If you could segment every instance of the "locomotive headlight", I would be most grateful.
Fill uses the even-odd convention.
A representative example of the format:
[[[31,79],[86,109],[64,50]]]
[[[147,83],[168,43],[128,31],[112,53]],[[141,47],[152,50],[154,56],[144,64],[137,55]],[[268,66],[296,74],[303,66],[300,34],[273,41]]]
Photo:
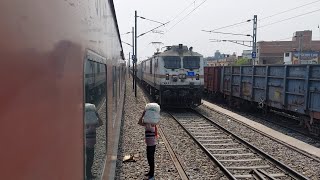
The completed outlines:
[[[169,80],[169,74],[166,74],[166,80]]]
[[[196,74],[196,80],[199,80],[200,77],[199,74]]]

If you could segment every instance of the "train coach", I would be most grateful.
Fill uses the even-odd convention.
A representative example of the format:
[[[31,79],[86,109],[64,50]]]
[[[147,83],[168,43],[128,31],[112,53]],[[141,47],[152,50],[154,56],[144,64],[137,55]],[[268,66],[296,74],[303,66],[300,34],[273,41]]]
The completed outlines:
[[[273,109],[278,111],[282,111],[299,117],[300,121],[305,124],[311,134],[320,135],[320,65],[271,65],[267,66],[236,66],[214,67],[205,67],[205,77],[204,90],[207,96],[216,99],[223,96],[230,104],[245,107],[249,107],[253,105],[265,110]]]
[[[0,69],[0,92],[1,96],[0,117],[1,121],[0,132],[0,141],[2,145],[0,149],[0,159],[1,179],[38,180],[47,180],[66,179],[70,180],[109,179],[114,179],[116,167],[114,157],[117,157],[118,142],[120,131],[124,100],[125,74],[123,51],[113,0],[85,1],[69,1],[33,0],[25,1],[12,0],[8,1],[0,1],[0,36],[1,40],[0,45],[1,62]],[[87,107],[91,107],[96,113],[90,112]]]
[[[192,107],[200,105],[201,101],[204,81],[203,78],[203,56],[196,52],[194,52],[192,47],[189,48],[180,44],[177,46],[168,46],[164,52],[156,53],[150,58],[139,63],[137,67],[137,76],[143,85],[162,107]]]

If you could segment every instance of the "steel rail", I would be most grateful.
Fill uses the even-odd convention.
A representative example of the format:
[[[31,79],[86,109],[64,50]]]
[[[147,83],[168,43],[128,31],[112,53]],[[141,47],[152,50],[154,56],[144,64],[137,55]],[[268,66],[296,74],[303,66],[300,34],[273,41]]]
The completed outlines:
[[[166,148],[167,149],[170,156],[177,170],[179,175],[182,180],[188,180],[190,179],[178,158],[175,153],[166,137],[164,133],[163,132],[161,127],[158,128],[158,129],[160,136],[162,139]]]
[[[207,120],[226,133],[231,135],[234,138],[251,149],[258,153],[262,156],[269,160],[272,163],[276,165],[277,165],[277,167],[286,172],[290,174],[289,175],[296,179],[300,179],[307,180],[308,178],[298,172],[286,165],[279,161],[262,150],[258,148],[252,144],[236,135],[230,131],[220,125],[201,113],[194,109],[192,109],[195,113]]]
[[[188,129],[184,127],[180,121],[173,115],[169,112],[167,113],[170,114],[182,128],[189,135],[200,147],[208,156],[211,159],[215,162],[224,173],[229,179],[236,180],[236,179],[229,170],[227,170],[225,166],[216,158],[214,157],[208,149],[201,144],[201,142],[196,139]]]

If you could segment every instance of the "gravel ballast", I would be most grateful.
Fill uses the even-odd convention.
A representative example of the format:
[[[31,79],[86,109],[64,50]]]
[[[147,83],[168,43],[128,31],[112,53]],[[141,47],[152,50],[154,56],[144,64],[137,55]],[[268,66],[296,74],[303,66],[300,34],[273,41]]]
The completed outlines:
[[[261,134],[247,127],[242,124],[231,119],[226,116],[211,110],[204,106],[199,106],[198,110],[222,126],[240,137],[245,139],[249,142],[256,146],[283,163],[307,177],[311,179],[320,179],[320,163],[317,161],[300,153]]]

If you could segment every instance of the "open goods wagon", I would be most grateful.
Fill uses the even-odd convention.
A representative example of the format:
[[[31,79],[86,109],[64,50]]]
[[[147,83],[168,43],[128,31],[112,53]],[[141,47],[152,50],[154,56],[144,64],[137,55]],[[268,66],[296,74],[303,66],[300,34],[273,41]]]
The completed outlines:
[[[205,89],[211,93],[216,91],[216,87],[220,86],[220,92],[227,98],[229,102],[237,104],[250,103],[256,104],[261,108],[266,109],[271,108],[283,111],[300,117],[307,125],[311,133],[319,135],[320,133],[320,65],[271,65],[269,66],[235,66],[215,67],[209,67],[209,70],[205,71],[205,77],[208,76],[207,83],[205,83]],[[213,76],[211,72],[216,72],[217,77]],[[220,82],[216,80],[220,78]],[[212,68],[215,70],[210,70]],[[208,81],[210,79],[210,84]]]

